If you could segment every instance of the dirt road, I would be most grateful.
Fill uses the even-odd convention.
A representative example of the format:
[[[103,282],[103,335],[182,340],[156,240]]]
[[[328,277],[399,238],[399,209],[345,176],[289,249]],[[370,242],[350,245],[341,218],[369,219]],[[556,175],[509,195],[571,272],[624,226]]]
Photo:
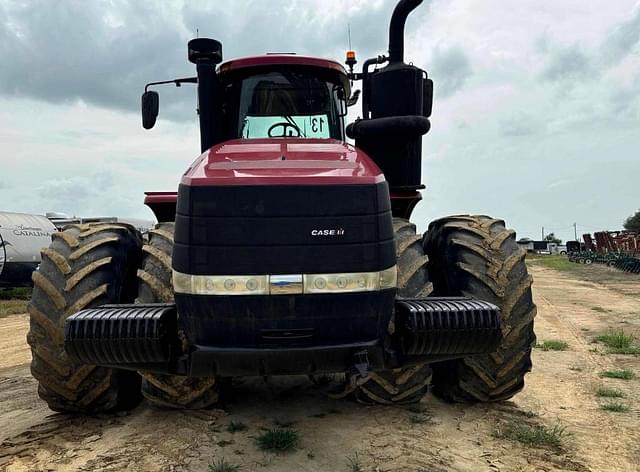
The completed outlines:
[[[640,336],[640,277],[607,277],[606,268],[594,267],[589,275],[546,269],[534,263],[530,268],[535,279],[534,296],[539,308],[536,326],[538,341],[557,340],[568,342],[568,351],[534,351],[534,369],[523,392],[506,404],[471,406],[449,405],[429,395],[417,409],[362,406],[345,401],[332,401],[303,377],[265,384],[260,378],[238,381],[224,409],[193,412],[158,411],[144,404],[125,415],[106,415],[88,418],[73,417],[51,413],[37,397],[36,386],[29,374],[30,353],[24,339],[29,325],[26,315],[12,315],[0,319],[0,470],[15,471],[50,470],[97,470],[204,471],[221,459],[240,466],[241,471],[555,471],[640,471],[640,381],[600,378],[600,371],[627,368],[640,375],[640,357],[605,354],[603,348],[591,343],[592,337],[614,327]],[[495,432],[516,425],[552,425],[560,424],[569,433],[558,447],[530,447],[510,439],[494,437]],[[275,424],[289,424],[301,434],[297,451],[284,455],[263,454],[256,445],[256,436]],[[618,414],[600,409],[605,400],[596,396],[595,390],[603,385],[623,391],[623,403],[631,409]],[[226,431],[230,421],[245,423],[247,430],[233,433]]]

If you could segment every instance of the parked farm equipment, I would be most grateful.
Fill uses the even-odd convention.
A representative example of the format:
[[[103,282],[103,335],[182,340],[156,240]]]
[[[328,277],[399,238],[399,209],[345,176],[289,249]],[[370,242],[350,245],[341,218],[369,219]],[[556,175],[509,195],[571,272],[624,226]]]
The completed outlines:
[[[583,235],[585,250],[570,252],[568,256],[570,261],[589,265],[593,263],[606,265],[630,273],[640,273],[640,233],[629,231],[604,231],[596,232],[593,237],[589,234]]]

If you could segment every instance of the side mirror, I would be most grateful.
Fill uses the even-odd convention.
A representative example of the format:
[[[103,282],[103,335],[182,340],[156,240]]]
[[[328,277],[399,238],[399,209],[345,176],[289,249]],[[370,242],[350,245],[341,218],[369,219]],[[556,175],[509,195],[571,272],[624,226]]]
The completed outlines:
[[[142,122],[144,129],[151,129],[155,124],[159,111],[159,94],[154,91],[147,91],[143,93],[141,100]]]

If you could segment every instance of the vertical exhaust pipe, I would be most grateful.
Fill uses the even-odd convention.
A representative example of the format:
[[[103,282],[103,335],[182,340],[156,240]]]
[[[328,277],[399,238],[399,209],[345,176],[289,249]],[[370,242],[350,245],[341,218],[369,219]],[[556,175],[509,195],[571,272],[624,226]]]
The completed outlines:
[[[424,1],[422,0],[401,0],[396,6],[393,12],[390,24],[389,35],[389,55],[388,60],[390,64],[404,62],[404,35],[405,25],[408,15]]]
[[[207,38],[199,38],[188,41],[188,60],[196,65],[198,82],[198,109],[201,139],[201,152],[205,151],[221,141],[220,122],[220,99],[218,91],[218,78],[216,72],[216,67],[222,60],[222,46],[220,42]]]

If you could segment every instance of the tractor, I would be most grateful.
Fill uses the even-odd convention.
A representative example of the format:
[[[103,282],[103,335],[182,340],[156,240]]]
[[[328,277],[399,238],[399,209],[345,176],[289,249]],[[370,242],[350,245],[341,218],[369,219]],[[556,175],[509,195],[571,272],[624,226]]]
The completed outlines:
[[[434,84],[425,71],[404,61],[404,30],[407,17],[423,0],[400,0],[390,20],[388,54],[365,60],[359,73],[355,53],[349,50],[344,66],[335,61],[292,54],[271,54],[223,61],[221,42],[199,37],[188,42],[188,58],[196,67],[197,76],[147,84],[141,101],[143,128],[153,128],[159,112],[159,94],[150,88],[164,84],[194,84],[197,88],[201,153],[181,177],[177,192],[147,192],[145,202],[157,216],[158,225],[145,236],[125,224],[71,225],[54,235],[50,247],[43,250],[40,270],[34,273],[28,340],[33,352],[31,371],[39,383],[39,395],[56,411],[91,413],[132,407],[144,397],[154,406],[191,409],[208,408],[219,402],[221,387],[235,377],[293,375],[323,376],[333,374],[340,380],[331,395],[370,403],[395,404],[418,402],[429,390],[448,401],[489,402],[507,400],[523,388],[535,339],[533,321],[536,312],[523,252],[502,220],[484,216],[457,215],[432,221],[423,236],[409,219],[421,196],[422,137],[429,131]],[[362,115],[346,127],[347,110],[361,99]]]

